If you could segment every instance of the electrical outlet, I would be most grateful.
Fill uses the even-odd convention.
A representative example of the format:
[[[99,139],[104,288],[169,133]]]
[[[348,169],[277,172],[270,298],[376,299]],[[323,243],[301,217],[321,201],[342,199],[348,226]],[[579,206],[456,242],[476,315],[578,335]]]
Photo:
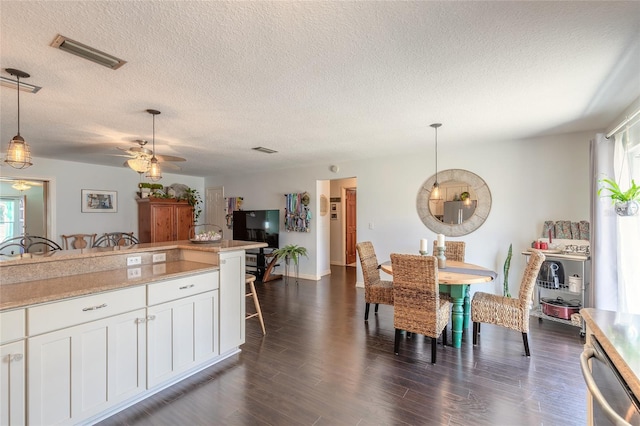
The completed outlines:
[[[166,260],[166,253],[155,253],[157,254],[153,254],[153,263],[160,262],[165,262]]]
[[[129,256],[131,257],[127,257],[127,266],[141,265],[141,256]]]
[[[141,276],[141,268],[137,267],[139,268],[131,268],[127,269],[127,278],[130,279],[140,278]]]
[[[374,229],[374,222],[369,222],[369,229],[372,230]]]

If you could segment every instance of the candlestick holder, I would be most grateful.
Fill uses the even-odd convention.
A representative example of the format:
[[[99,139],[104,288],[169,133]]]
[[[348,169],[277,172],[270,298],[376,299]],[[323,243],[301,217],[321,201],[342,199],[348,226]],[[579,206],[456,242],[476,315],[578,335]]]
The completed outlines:
[[[429,255],[428,254],[428,251],[425,251],[421,250],[419,251],[420,255],[425,256]]]
[[[437,252],[436,257],[438,260],[438,268],[443,269],[441,268],[446,268],[446,264],[445,247],[443,246],[439,246],[435,248]]]

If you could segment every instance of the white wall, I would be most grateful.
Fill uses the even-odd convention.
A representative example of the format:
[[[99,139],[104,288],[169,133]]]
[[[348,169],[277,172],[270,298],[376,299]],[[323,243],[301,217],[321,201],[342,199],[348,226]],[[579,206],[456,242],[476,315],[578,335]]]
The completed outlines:
[[[519,254],[540,233],[544,220],[589,220],[589,143],[592,133],[582,133],[517,141],[473,144],[461,149],[448,148],[445,142],[440,144],[438,162],[441,170],[453,168],[465,169],[477,174],[486,181],[492,193],[493,205],[487,221],[477,230],[466,236],[454,239],[467,241],[467,261],[492,268],[500,273],[509,244],[513,242],[514,252],[510,276],[512,295],[516,292],[524,267],[524,257]],[[340,166],[339,174],[330,173],[328,164],[256,174],[247,173],[237,176],[213,176],[205,179],[206,186],[224,185],[226,194],[244,197],[244,209],[284,209],[284,193],[316,190],[316,180],[356,177],[358,189],[357,207],[358,241],[372,240],[380,262],[388,259],[391,252],[418,252],[420,238],[434,239],[435,233],[426,228],[416,213],[416,196],[421,184],[434,173],[432,146],[426,144],[423,150],[377,159],[364,158],[358,161],[346,163],[332,162]],[[311,210],[314,214],[310,233],[282,233],[280,245],[292,243],[309,248],[310,260],[304,259],[300,266],[301,277],[319,277],[316,259],[318,194],[312,194]],[[501,292],[501,278],[482,290]],[[358,265],[358,282],[362,281],[361,269]],[[368,223],[374,223],[374,229],[369,229]]]
[[[2,167],[2,176],[48,180],[51,181],[52,209],[53,225],[50,230],[52,239],[61,242],[61,235],[79,233],[99,233],[121,231],[134,231],[138,236],[137,205],[136,200],[137,185],[140,181],[140,176],[129,168],[102,166],[40,158],[33,158],[33,165],[27,169],[18,170]],[[81,213],[81,189],[111,190],[117,191],[117,213]],[[163,173],[163,178],[158,183],[168,186],[174,183],[181,183],[197,190],[202,198],[204,193],[204,178]]]

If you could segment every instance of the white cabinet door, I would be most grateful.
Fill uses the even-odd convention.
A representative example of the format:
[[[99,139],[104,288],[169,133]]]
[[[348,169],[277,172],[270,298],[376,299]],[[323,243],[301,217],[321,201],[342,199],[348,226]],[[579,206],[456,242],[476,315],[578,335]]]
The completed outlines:
[[[147,385],[149,389],[169,380],[193,367],[218,355],[217,339],[218,319],[217,311],[218,303],[218,291],[216,290],[176,300],[148,308],[147,323],[148,346],[147,377]]]
[[[25,345],[24,340],[0,346],[0,425],[4,426],[25,425],[25,366],[26,360],[24,356],[25,352]]]
[[[220,354],[236,348],[245,342],[245,253],[243,249],[242,251],[220,252],[220,299],[221,303],[220,310]]]
[[[145,390],[145,366],[146,352],[145,343],[144,308],[139,310],[37,336],[28,339],[28,383],[29,387],[28,408],[30,424],[49,424],[74,423],[95,415],[124,400]]]

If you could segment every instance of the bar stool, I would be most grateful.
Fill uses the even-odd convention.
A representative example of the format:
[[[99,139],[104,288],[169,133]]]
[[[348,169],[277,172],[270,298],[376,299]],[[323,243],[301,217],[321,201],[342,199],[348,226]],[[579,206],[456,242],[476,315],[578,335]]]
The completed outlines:
[[[257,277],[251,274],[245,274],[245,284],[248,284],[250,291],[246,293],[246,297],[252,297],[255,305],[256,312],[251,314],[247,314],[245,318],[246,320],[257,316],[259,319],[264,336],[266,333],[265,327],[261,310],[254,283]]]

